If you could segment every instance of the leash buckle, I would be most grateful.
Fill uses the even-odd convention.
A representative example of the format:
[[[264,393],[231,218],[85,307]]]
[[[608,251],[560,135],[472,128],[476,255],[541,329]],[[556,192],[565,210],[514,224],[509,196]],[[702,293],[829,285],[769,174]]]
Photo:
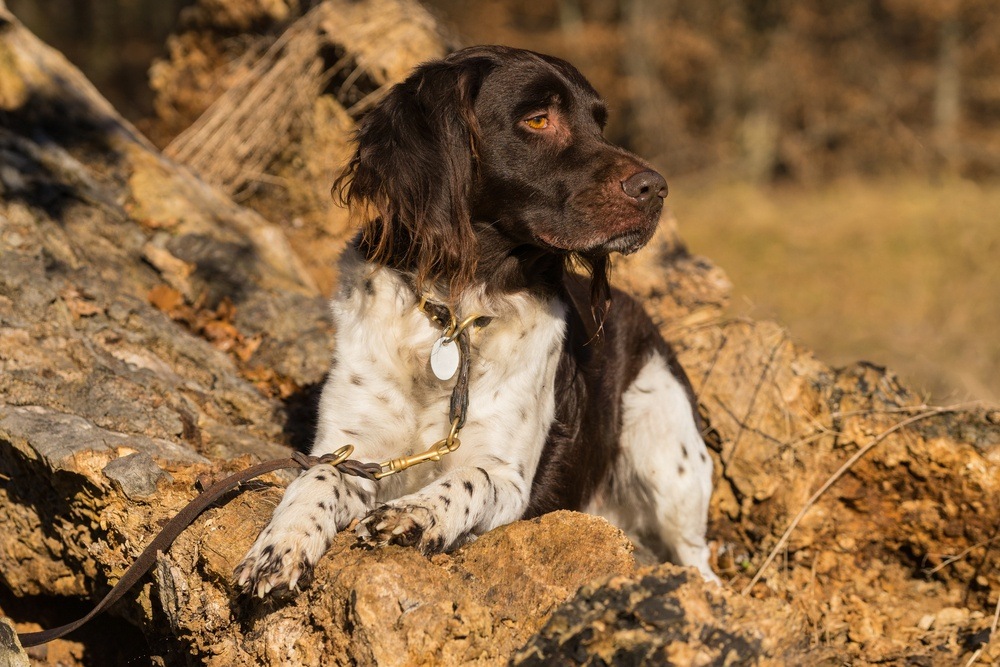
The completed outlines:
[[[291,457],[301,468],[305,470],[320,464],[328,464],[334,466],[338,466],[348,459],[354,450],[354,445],[347,444],[330,453],[325,454],[319,457],[312,456],[301,452],[293,452]]]

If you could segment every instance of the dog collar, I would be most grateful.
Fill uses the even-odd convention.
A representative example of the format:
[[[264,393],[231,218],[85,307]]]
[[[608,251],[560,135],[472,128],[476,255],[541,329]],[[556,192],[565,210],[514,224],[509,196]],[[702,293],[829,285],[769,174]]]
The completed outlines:
[[[460,383],[463,376],[467,377],[470,351],[468,330],[470,326],[485,327],[493,318],[475,314],[461,319],[445,304],[428,300],[427,295],[421,295],[417,307],[443,328],[442,334],[432,345],[429,360],[432,372],[436,378],[442,381],[450,380],[458,371]]]
[[[488,325],[493,318],[488,316],[474,315],[460,320],[450,307],[443,303],[430,300],[426,294],[421,294],[418,299],[418,309],[427,314],[430,319],[438,324],[447,331],[450,329],[454,330],[456,336],[471,325],[477,328],[482,328]]]

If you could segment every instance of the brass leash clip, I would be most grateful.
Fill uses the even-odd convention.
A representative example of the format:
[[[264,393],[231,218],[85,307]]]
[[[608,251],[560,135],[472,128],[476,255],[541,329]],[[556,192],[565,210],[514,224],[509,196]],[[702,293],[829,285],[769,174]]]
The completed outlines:
[[[464,423],[468,400],[469,348],[467,329],[481,319],[490,320],[478,314],[468,316],[459,321],[453,310],[446,306],[432,303],[424,293],[419,297],[418,308],[444,327],[441,340],[459,344],[461,351],[459,355],[459,377],[453,390],[449,414],[451,426],[448,436],[436,442],[423,452],[382,462],[378,464],[382,470],[373,474],[376,479],[381,479],[395,474],[425,461],[440,461],[442,457],[457,450],[461,444],[458,434]]]
[[[479,319],[482,316],[478,314],[471,314],[460,322],[459,323],[453,315],[451,323],[444,333],[444,335],[449,341],[454,342],[462,332]]]
[[[438,441],[425,451],[411,456],[393,459],[380,463],[382,470],[374,475],[377,480],[395,474],[420,463],[427,461],[438,461],[445,455],[455,451],[460,447],[461,443],[458,437],[459,427],[459,419],[457,418],[452,421],[451,429],[448,436]]]

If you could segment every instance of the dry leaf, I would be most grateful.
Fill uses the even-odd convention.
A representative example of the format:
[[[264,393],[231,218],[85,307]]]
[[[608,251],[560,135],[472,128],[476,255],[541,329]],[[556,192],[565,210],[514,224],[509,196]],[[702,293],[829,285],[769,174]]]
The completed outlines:
[[[165,284],[161,284],[154,287],[148,292],[147,297],[151,304],[159,310],[172,316],[177,309],[184,304],[184,298],[179,291]]]

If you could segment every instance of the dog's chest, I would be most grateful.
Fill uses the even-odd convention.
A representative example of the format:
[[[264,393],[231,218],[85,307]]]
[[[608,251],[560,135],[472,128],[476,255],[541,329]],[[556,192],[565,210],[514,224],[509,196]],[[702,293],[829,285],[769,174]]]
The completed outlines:
[[[332,306],[337,329],[335,361],[325,394],[343,397],[334,407],[343,413],[336,420],[363,439],[366,433],[379,432],[365,447],[371,457],[396,457],[423,450],[447,434],[450,426],[449,406],[456,378],[441,379],[431,370],[431,351],[444,334],[444,328],[419,308],[413,289],[396,272],[349,260],[341,275],[341,291]],[[427,469],[446,468],[468,458],[469,452],[490,439],[476,435],[518,420],[530,420],[545,429],[552,416],[552,385],[564,334],[564,306],[559,302],[522,294],[497,299],[467,298],[459,306],[458,316],[483,315],[489,323],[469,328],[469,406],[461,453]]]

